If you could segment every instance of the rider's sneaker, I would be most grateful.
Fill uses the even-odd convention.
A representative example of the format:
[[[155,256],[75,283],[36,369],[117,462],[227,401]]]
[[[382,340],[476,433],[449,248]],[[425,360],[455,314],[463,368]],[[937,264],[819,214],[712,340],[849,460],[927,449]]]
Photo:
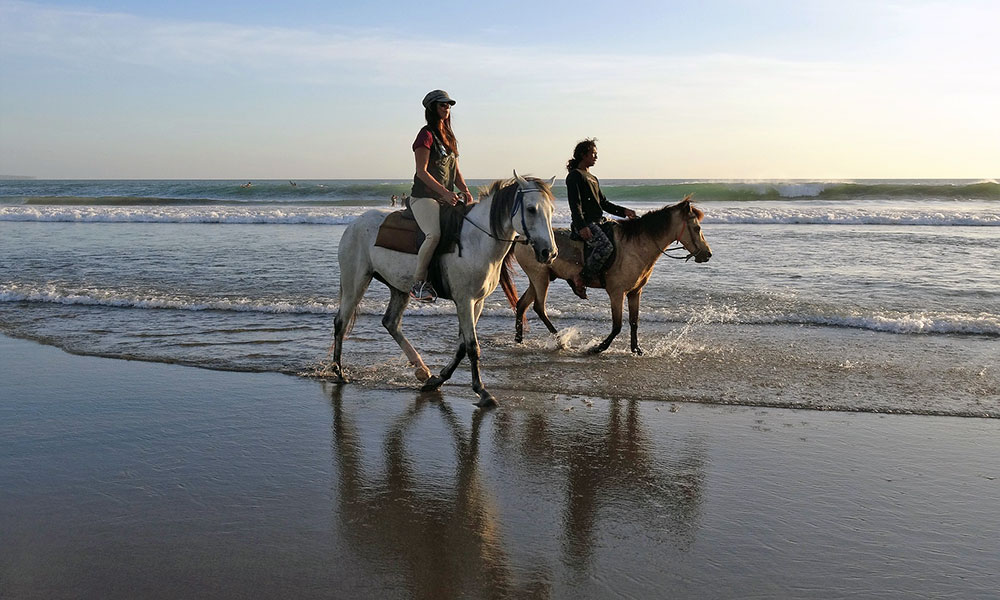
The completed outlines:
[[[582,299],[587,299],[586,287],[584,283],[581,275],[577,275],[575,278],[566,279],[575,294]]]
[[[430,283],[422,281],[417,281],[410,290],[410,297],[415,300],[421,302],[434,302],[437,298],[437,294],[433,287]]]

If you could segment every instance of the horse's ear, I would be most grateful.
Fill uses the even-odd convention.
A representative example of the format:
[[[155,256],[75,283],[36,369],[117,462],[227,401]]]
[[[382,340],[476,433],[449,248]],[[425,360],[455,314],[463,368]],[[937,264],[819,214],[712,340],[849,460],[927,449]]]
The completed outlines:
[[[548,180],[548,184],[550,188],[553,186],[556,179],[556,176],[554,176]]]
[[[521,187],[527,184],[526,180],[525,180],[520,176],[516,173],[516,169],[514,169],[513,172],[514,178],[520,187]]]

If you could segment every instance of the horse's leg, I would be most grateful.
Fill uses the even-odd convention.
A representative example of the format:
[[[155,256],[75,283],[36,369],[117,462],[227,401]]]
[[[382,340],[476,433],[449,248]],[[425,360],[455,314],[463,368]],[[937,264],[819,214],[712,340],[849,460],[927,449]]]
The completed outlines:
[[[430,391],[438,389],[441,385],[451,377],[455,370],[467,353],[466,345],[460,333],[460,341],[454,357],[451,363],[442,370],[439,375],[429,377],[421,388],[422,391]]]
[[[532,282],[532,285],[535,289],[535,295],[534,310],[536,314],[541,320],[552,334],[557,334],[557,330],[547,316],[545,305],[547,297],[547,293],[550,282],[546,273],[546,277],[540,277],[537,282]]]
[[[342,270],[341,279],[340,302],[334,322],[335,327],[332,370],[338,382],[344,383],[348,382],[348,378],[344,374],[341,360],[344,339],[356,316],[356,310],[372,278],[371,273],[356,275],[357,271],[350,270]]]
[[[622,322],[624,298],[624,294],[619,293],[613,294],[609,290],[609,296],[611,300],[612,320],[612,331],[601,343],[590,350],[590,353],[594,354],[602,352],[608,348],[612,342],[620,332],[622,327]]]
[[[474,324],[472,321],[474,307],[467,302],[462,302],[456,301],[456,307],[458,312],[459,322],[459,344],[453,359],[437,376],[433,376],[428,379],[422,387],[422,391],[430,391],[438,388],[451,377],[458,366],[468,353],[468,347],[467,338],[465,334],[467,322],[474,328]]]
[[[515,310],[516,314],[515,327],[515,343],[522,343],[523,339],[524,320],[524,316],[528,306],[534,301],[535,295],[533,283],[529,280],[528,287],[517,302]]]
[[[631,338],[631,351],[639,356],[643,355],[643,351],[638,343],[637,332],[639,317],[639,310],[640,300],[642,292],[642,288],[633,291],[627,295],[628,299],[629,318]]]
[[[479,365],[480,351],[477,332],[477,324],[480,317],[485,299],[481,298],[474,304],[471,319],[471,326],[467,326],[460,313],[460,321],[470,361],[470,366],[472,377],[472,387],[481,399],[475,404],[480,407],[488,407],[497,405],[496,399],[485,388],[482,383]]]
[[[467,301],[463,302],[456,302],[460,328],[460,342],[454,360],[438,375],[429,379],[422,389],[427,390],[435,389],[449,379],[458,365],[465,356],[469,355],[473,390],[478,394],[480,399],[475,405],[482,407],[495,406],[497,401],[485,388],[482,383],[479,365],[480,349],[476,332],[476,325],[477,317],[481,313],[483,300],[476,302]]]
[[[415,376],[420,381],[426,381],[431,375],[429,370],[418,353],[403,334],[401,328],[401,322],[404,311],[410,300],[409,294],[394,288],[390,288],[391,297],[381,323],[397,343],[406,355],[411,365],[415,367]]]

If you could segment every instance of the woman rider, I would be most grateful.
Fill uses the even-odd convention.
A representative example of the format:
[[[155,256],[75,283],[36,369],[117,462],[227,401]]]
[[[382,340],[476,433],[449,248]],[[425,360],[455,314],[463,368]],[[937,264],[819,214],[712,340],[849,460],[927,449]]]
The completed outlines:
[[[444,90],[433,90],[426,95],[422,102],[425,109],[426,125],[421,129],[412,145],[416,169],[409,202],[417,224],[426,236],[417,254],[417,266],[414,274],[415,282],[410,292],[411,298],[424,302],[433,302],[438,294],[427,280],[429,266],[440,238],[440,225],[439,220],[440,204],[456,205],[459,201],[469,204],[472,200],[472,196],[458,166],[458,145],[451,126],[450,109],[456,103]],[[456,185],[460,193],[454,192]]]
[[[609,202],[600,189],[599,180],[588,171],[597,162],[596,140],[589,138],[578,143],[574,148],[573,157],[567,163],[568,175],[566,179],[568,198],[572,221],[571,228],[584,242],[589,254],[581,273],[569,282],[575,293],[581,298],[586,299],[585,280],[599,275],[613,251],[613,245],[599,225],[604,221],[604,211],[614,215],[634,219],[638,215],[632,210]]]

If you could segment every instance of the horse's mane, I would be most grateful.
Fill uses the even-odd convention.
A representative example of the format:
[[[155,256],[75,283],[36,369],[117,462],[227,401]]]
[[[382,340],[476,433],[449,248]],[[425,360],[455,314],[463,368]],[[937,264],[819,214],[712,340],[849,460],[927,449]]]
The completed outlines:
[[[666,206],[644,214],[637,219],[618,221],[623,239],[631,239],[647,233],[656,233],[662,231],[668,227],[672,221],[675,210],[685,203],[690,203],[690,199],[688,197],[674,205]],[[691,207],[699,222],[704,218],[704,211],[692,205]]]
[[[493,196],[493,201],[491,207],[490,219],[491,231],[494,236],[499,236],[505,222],[510,216],[516,199],[517,185],[515,178],[496,180],[481,188],[479,192],[479,198]],[[527,175],[525,180],[536,185],[539,190],[543,191],[551,203],[552,193],[548,181]]]

